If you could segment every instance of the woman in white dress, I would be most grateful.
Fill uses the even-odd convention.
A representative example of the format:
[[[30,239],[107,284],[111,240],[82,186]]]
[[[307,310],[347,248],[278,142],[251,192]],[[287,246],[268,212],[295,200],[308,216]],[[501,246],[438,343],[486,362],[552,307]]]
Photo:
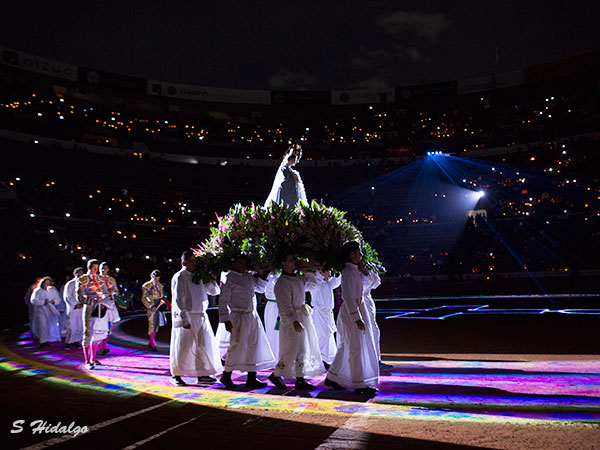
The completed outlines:
[[[301,146],[297,144],[289,147],[281,162],[275,177],[271,191],[264,205],[266,207],[270,206],[272,202],[279,203],[284,203],[293,208],[300,200],[307,202],[306,192],[299,172],[292,167],[300,161],[302,154]]]
[[[59,341],[61,340],[58,318],[59,314],[55,306],[57,302],[53,294],[50,290],[52,286],[52,281],[50,277],[44,277],[40,279],[37,287],[33,291],[31,295],[31,303],[34,309],[33,319],[39,340],[39,348],[50,347],[50,342]]]

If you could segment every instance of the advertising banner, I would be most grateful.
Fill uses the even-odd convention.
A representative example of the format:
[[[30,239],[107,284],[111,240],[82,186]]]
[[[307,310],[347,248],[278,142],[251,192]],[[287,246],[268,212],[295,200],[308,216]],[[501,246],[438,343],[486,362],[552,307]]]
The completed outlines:
[[[514,86],[523,85],[524,83],[524,75],[523,70],[514,70],[516,71],[505,72],[494,75],[495,83],[495,88],[502,88]]]
[[[309,104],[327,105],[331,104],[331,91],[271,91],[271,104],[300,104],[311,105]]]
[[[420,85],[400,87],[396,88],[395,98],[396,102],[427,97],[434,97],[446,95],[453,95],[457,93],[457,81],[449,81],[447,82],[433,83]]]
[[[173,83],[164,81],[148,80],[147,85],[147,94],[153,95],[191,100],[208,102],[231,103],[254,104],[269,104],[271,99],[270,95],[270,91],[262,90],[249,90],[208,87]]]
[[[494,81],[492,75],[483,76],[463,79],[458,81],[458,94],[464,94],[487,91],[494,89]]]
[[[77,74],[78,70],[76,65],[69,64],[50,59],[12,50],[4,47],[0,47],[0,62],[3,64],[38,73],[50,76],[69,80],[73,81],[77,81]]]
[[[92,85],[110,88],[114,88],[124,90],[141,93],[145,93],[146,89],[146,80],[141,78],[116,74],[85,67],[79,67],[78,74],[78,78],[80,82]]]
[[[395,91],[394,88],[380,91],[378,90],[337,90],[331,91],[331,102],[333,105],[356,104],[371,104],[391,102],[395,101]]]

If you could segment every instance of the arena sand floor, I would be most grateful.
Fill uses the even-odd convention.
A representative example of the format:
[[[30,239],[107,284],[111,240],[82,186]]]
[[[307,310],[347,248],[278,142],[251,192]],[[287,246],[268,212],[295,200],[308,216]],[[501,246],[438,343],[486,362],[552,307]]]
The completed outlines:
[[[102,359],[102,366],[92,371],[83,370],[81,351],[64,349],[57,342],[49,349],[40,350],[22,326],[3,330],[0,351],[0,383],[4,408],[4,448],[161,448],[180,446],[195,448],[293,449],[444,448],[598,448],[600,444],[600,356],[598,352],[598,314],[477,314],[413,313],[429,318],[422,320],[401,320],[406,303],[378,302],[384,359],[394,367],[381,375],[380,394],[370,399],[351,392],[336,392],[322,386],[323,376],[312,379],[320,388],[310,393],[277,390],[272,387],[249,391],[242,386],[230,391],[219,385],[199,385],[191,378],[189,386],[175,387],[169,383],[168,362],[169,327],[161,328],[159,353],[150,352],[144,335],[145,315],[131,315],[122,321],[111,338],[111,353]],[[34,433],[30,424],[38,419],[51,425],[88,427],[88,432],[77,434]],[[234,372],[234,381],[243,382],[246,375]],[[259,373],[264,380],[269,373]]]

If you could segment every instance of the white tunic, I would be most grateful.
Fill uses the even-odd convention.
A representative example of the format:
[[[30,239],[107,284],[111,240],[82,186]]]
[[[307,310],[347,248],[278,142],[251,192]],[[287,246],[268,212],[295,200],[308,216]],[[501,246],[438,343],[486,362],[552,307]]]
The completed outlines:
[[[264,292],[267,282],[248,273],[239,273],[233,270],[228,273],[226,281],[223,285],[219,301],[219,319],[222,324],[230,320],[233,326],[230,344],[224,369],[229,372],[235,370],[254,372],[273,368],[276,362],[270,347],[261,321],[256,309],[256,301],[255,292]]]
[[[267,278],[267,285],[265,289],[265,297],[267,300],[264,311],[264,322],[266,335],[276,360],[279,358],[279,329],[276,329],[279,314],[274,292],[274,288],[275,284],[279,278],[279,274],[274,272],[270,272]]]
[[[222,373],[222,367],[217,344],[206,310],[208,306],[208,295],[218,295],[220,290],[217,284],[212,282],[208,284],[195,284],[192,280],[193,274],[184,267],[174,275],[171,284],[172,300],[172,329],[170,347],[170,367],[172,376],[203,376],[216,375]],[[189,325],[189,330],[183,327]]]
[[[323,361],[330,364],[334,359],[337,349],[335,337],[336,327],[333,313],[334,303],[334,299],[333,290],[341,285],[341,276],[333,277],[326,281],[320,273],[315,273],[315,284],[314,288],[310,289],[313,309],[313,320],[318,338],[320,351]]]
[[[315,329],[311,315],[312,311],[309,306],[305,304],[305,293],[307,288],[312,285],[306,286],[307,279],[298,275],[294,276],[282,273],[274,288],[280,319],[280,338],[279,359],[274,371],[274,375],[286,378],[296,377],[313,376],[324,373],[325,369],[322,361]],[[305,328],[299,334],[293,327],[293,321],[298,321]]]
[[[366,317],[367,313],[363,300],[363,287],[360,273],[356,264],[348,263],[342,272],[342,280],[341,285],[343,302],[339,312],[337,324],[338,334],[338,347],[336,355],[328,373],[328,378],[338,383],[357,389],[377,385],[379,377],[379,360],[372,336],[371,323]],[[361,331],[356,324],[359,319],[365,323],[365,331]]]
[[[367,313],[365,317],[370,323],[375,347],[377,351],[378,359],[381,360],[380,342],[380,330],[376,320],[376,306],[371,294],[372,290],[377,288],[381,284],[381,280],[378,274],[372,270],[366,275],[361,273],[361,276],[363,284],[364,301],[365,309]]]
[[[76,293],[76,277],[66,283],[63,292],[63,297],[66,307],[67,323],[65,340],[68,345],[76,342],[81,342],[83,338],[83,323],[82,308],[75,308],[79,304]]]
[[[53,293],[40,287],[36,287],[31,294],[31,303],[34,308],[34,313],[33,318],[39,339],[39,344],[43,343],[57,341],[61,340],[58,317],[59,314],[54,305],[49,303],[51,299],[55,301]],[[48,300],[47,304],[44,303]]]

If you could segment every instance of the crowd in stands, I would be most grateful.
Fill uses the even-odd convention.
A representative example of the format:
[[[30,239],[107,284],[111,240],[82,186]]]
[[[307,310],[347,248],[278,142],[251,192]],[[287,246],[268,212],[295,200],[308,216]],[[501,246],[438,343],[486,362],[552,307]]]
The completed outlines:
[[[466,219],[466,211],[452,211],[452,203],[440,192],[435,204],[415,203],[414,181],[403,179],[372,192],[368,181],[393,176],[399,169],[380,167],[300,168],[309,196],[349,212],[347,217],[363,230],[366,239],[378,249],[391,277],[404,278],[411,275],[451,275],[524,271],[558,271],[596,268],[600,227],[600,182],[593,169],[598,163],[598,141],[584,141],[562,144],[551,143],[501,157],[474,169],[457,157],[457,167],[464,167],[464,183],[470,190],[485,189],[487,194],[476,207],[485,214]],[[233,203],[262,203],[269,189],[275,168],[190,165],[86,154],[28,144],[3,141],[2,148],[14,155],[2,169],[2,207],[7,218],[3,242],[3,275],[25,280],[36,274],[48,272],[59,280],[91,256],[108,261],[123,282],[141,282],[153,267],[169,273],[178,270],[178,253],[202,241],[216,223],[215,213],[224,214]],[[357,193],[355,187],[367,186]]]
[[[130,149],[141,143],[150,151],[231,158],[280,158],[280,149],[292,141],[302,143],[307,159],[380,158],[401,154],[419,154],[425,149],[434,147],[448,152],[456,152],[501,146],[516,146],[529,142],[581,134],[597,130],[600,119],[597,87],[593,77],[569,80],[549,86],[527,85],[474,94],[451,95],[399,102],[346,106],[297,106],[291,111],[275,105],[178,104],[173,99],[166,103],[150,96],[126,97],[77,86],[59,88],[53,84],[33,84],[8,76],[0,79],[0,128],[15,130],[66,140]]]
[[[586,76],[537,85],[523,85],[483,93],[416,98],[371,105],[311,106],[207,104],[153,98],[140,94],[125,95],[61,81],[65,87],[4,72],[0,78],[0,129],[80,143],[156,152],[228,158],[279,159],[290,141],[298,142],[304,149],[304,164],[299,166],[309,197],[345,210],[380,254],[391,278],[405,278],[412,275],[452,275],[529,271],[566,271],[598,267],[600,211],[600,182],[594,168],[600,165],[598,137],[580,135],[600,131],[599,89],[595,78]],[[0,251],[2,276],[32,283],[34,276],[48,273],[60,282],[72,269],[92,257],[108,261],[122,283],[129,283],[132,292],[154,267],[171,274],[179,269],[178,254],[206,238],[218,214],[224,214],[233,203],[263,203],[270,189],[275,167],[189,164],[96,154],[53,146],[37,145],[32,137],[30,144],[1,140],[3,160],[0,170],[0,201],[5,220]],[[450,156],[445,170],[459,188],[487,192],[470,218],[450,201],[451,192],[435,192],[426,202],[418,201],[423,192],[398,164],[371,164],[372,159],[410,155],[413,162],[432,149],[456,154],[495,147],[513,148],[514,152],[499,152],[478,163]],[[318,167],[305,161],[330,159],[329,167]],[[338,166],[337,161],[352,158],[357,164]],[[376,189],[369,183],[384,179],[390,181]]]

